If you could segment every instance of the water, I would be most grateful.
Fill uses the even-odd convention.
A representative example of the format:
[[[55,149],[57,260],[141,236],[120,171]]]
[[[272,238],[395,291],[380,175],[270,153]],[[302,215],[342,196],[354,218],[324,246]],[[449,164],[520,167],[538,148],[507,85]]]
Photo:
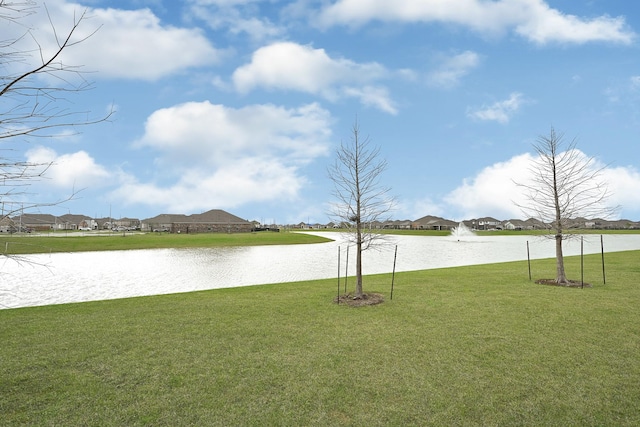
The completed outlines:
[[[347,243],[339,233],[314,233],[339,240],[322,244],[194,249],[167,249],[66,253],[28,256],[20,263],[6,259],[0,265],[0,308],[10,308],[183,292],[220,288],[332,278],[345,275],[347,256]],[[554,257],[554,241],[528,236],[478,236],[462,238],[455,236],[432,237],[412,236],[392,236],[389,244],[380,250],[367,250],[363,256],[363,270],[365,274],[387,273],[393,271],[394,251],[397,245],[396,272],[521,260],[527,259],[527,240],[532,259]],[[640,235],[604,235],[604,245],[607,252],[640,249]],[[584,253],[600,253],[600,235],[585,236]],[[565,255],[579,255],[580,241],[565,242]],[[355,251],[352,246],[349,250],[349,275],[354,275]],[[341,261],[338,267],[338,247]]]
[[[459,240],[468,239],[476,236],[476,234],[467,227],[464,223],[460,222],[457,227],[452,228],[451,236],[457,240]]]

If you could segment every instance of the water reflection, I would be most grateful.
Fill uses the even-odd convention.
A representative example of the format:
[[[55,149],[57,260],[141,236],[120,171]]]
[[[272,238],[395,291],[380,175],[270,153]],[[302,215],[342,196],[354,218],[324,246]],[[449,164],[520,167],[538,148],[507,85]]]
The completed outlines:
[[[18,263],[5,259],[0,267],[0,308],[9,308],[182,292],[229,287],[319,279],[336,277],[338,273],[338,246],[341,252],[340,276],[344,276],[347,248],[345,241],[336,233],[312,233],[339,239],[328,243],[304,245],[211,248],[199,249],[165,249],[51,254],[27,256],[29,263]],[[526,236],[487,236],[459,239],[449,237],[393,236],[387,246],[380,250],[371,250],[364,253],[363,268],[365,274],[389,273],[393,270],[394,250],[398,246],[396,272],[520,260],[526,259],[528,240],[532,259],[554,256],[554,245],[552,241]],[[606,252],[640,249],[640,235],[604,235],[604,243]],[[600,253],[600,235],[585,236],[584,253]],[[576,255],[580,253],[580,242],[576,240],[565,244],[565,255]],[[354,274],[355,252],[350,248],[349,275]]]

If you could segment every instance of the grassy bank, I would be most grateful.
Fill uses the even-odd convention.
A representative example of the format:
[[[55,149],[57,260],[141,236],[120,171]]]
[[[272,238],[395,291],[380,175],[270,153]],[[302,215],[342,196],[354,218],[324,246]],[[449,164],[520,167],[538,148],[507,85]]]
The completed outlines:
[[[479,236],[516,236],[523,235],[542,236],[552,234],[552,232],[548,230],[492,230],[486,231],[480,230],[473,233]],[[445,230],[380,230],[380,233],[390,234],[407,235],[432,236],[447,236],[451,234],[451,231]],[[565,233],[578,235],[585,234],[640,234],[640,229],[634,229],[608,230],[588,229],[571,229]]]
[[[203,247],[302,244],[324,242],[328,240],[320,237],[299,233],[260,232],[252,233],[218,233],[196,234],[143,233],[110,233],[100,234],[75,232],[66,234],[60,233],[49,235],[0,235],[0,252],[7,254],[18,254],[90,251],[169,248],[194,248]]]
[[[58,232],[53,234],[0,235],[0,253],[11,255],[19,255],[37,253],[92,251],[140,249],[209,247],[294,244],[300,244],[324,242],[328,239],[303,233],[289,232],[226,233],[196,234],[142,233],[110,233]],[[400,235],[443,236],[450,235],[450,231],[418,230],[381,230],[381,232]],[[543,234],[530,231],[480,231],[475,234],[489,236],[506,235],[530,235]],[[602,234],[627,234],[640,233],[640,230],[582,230],[578,233],[587,234],[591,233]],[[322,231],[340,231],[327,229]]]
[[[337,291],[336,280],[329,280],[216,290],[203,292],[0,311],[0,412],[4,425],[180,426],[185,425],[399,425],[553,425],[634,426],[640,424],[640,268],[638,264],[639,251],[607,254],[607,285],[602,285],[600,255],[586,256],[586,279],[595,285],[590,289],[571,289],[536,285],[528,281],[526,262],[519,262],[396,274],[394,300],[389,300],[390,275],[367,276],[364,289],[384,293],[388,300],[381,305],[354,309],[330,303]],[[553,260],[535,260],[533,266],[534,277],[554,277]],[[569,256],[566,264],[571,277],[579,278],[579,259]]]

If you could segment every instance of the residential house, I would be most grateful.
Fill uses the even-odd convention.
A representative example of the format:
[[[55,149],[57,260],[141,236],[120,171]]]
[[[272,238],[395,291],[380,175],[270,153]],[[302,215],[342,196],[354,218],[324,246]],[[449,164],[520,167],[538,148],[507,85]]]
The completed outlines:
[[[57,227],[56,229],[71,230],[76,230],[80,228],[84,224],[88,224],[92,219],[86,215],[67,214],[57,217],[56,221]]]
[[[412,229],[423,230],[450,230],[458,225],[458,223],[454,221],[449,220],[439,217],[428,215],[412,222],[411,227]]]
[[[153,218],[147,219],[142,222],[142,230],[163,231],[174,233],[201,233],[224,232],[228,233],[235,232],[251,232],[254,228],[253,223],[249,221],[242,219],[225,211],[215,209],[199,214],[188,215],[176,214],[162,214]]]
[[[483,217],[485,218],[474,219],[469,221],[471,225],[466,225],[473,230],[497,230],[502,229],[502,222],[494,218],[490,217]],[[467,222],[464,223],[467,224]]]
[[[503,226],[505,230],[527,230],[529,225],[527,222],[519,219],[511,219],[504,222]]]
[[[393,229],[400,230],[407,229],[405,230],[411,229],[412,221],[410,220],[395,220],[391,221],[386,221],[382,226],[382,228],[387,229]]]
[[[48,214],[34,214],[26,213],[21,215],[13,217],[12,220],[16,227],[21,227],[30,229],[38,231],[49,231],[55,229],[58,224],[58,218],[52,215]]]
[[[6,216],[0,219],[0,232],[5,233],[12,232],[17,229],[17,228],[14,221],[10,218]]]

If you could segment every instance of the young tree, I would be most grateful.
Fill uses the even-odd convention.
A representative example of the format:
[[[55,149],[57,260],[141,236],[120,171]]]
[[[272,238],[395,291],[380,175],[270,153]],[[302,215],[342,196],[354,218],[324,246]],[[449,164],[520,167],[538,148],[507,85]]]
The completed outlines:
[[[18,145],[26,143],[28,137],[51,137],[54,129],[62,128],[67,129],[96,123],[108,120],[112,112],[100,117],[91,118],[88,112],[68,110],[66,96],[90,89],[91,85],[78,67],[67,65],[61,59],[63,52],[84,41],[90,36],[79,38],[75,36],[81,23],[86,19],[86,11],[74,17],[69,29],[63,33],[58,32],[45,6],[39,6],[34,0],[0,0],[0,24],[15,35],[0,41],[0,141],[5,141],[5,148],[10,140]],[[3,206],[2,219],[21,211],[43,205],[25,200],[25,187],[42,177],[51,164],[27,162],[11,158],[11,150],[6,147],[0,155],[0,179],[5,190],[0,192],[0,200]],[[38,13],[45,13],[49,19],[54,48],[48,51],[24,21],[29,16]],[[11,199],[20,199],[19,203]]]
[[[537,155],[529,170],[532,180],[527,183],[515,183],[524,189],[527,203],[519,206],[526,216],[537,219],[546,225],[550,232],[549,237],[555,240],[556,263],[557,267],[555,283],[569,284],[565,271],[562,241],[575,236],[566,232],[573,220],[580,217],[589,218],[601,218],[611,216],[617,210],[605,204],[610,194],[606,185],[602,178],[603,168],[596,165],[593,157],[586,157],[580,150],[576,149],[576,139],[565,145],[563,134],[557,134],[553,126],[548,135],[540,136],[533,145]]]
[[[350,243],[354,244],[356,248],[356,284],[354,298],[359,299],[364,297],[362,282],[362,252],[384,241],[385,235],[376,233],[372,229],[372,224],[386,220],[386,216],[391,210],[395,203],[394,198],[389,195],[390,189],[381,185],[379,179],[381,175],[387,166],[387,162],[380,158],[380,148],[371,146],[369,137],[362,138],[357,120],[353,125],[350,143],[342,143],[336,151],[335,163],[328,169],[329,175],[334,184],[334,195],[337,200],[334,204],[331,214],[334,219],[340,223],[347,224],[349,228],[348,233]]]

